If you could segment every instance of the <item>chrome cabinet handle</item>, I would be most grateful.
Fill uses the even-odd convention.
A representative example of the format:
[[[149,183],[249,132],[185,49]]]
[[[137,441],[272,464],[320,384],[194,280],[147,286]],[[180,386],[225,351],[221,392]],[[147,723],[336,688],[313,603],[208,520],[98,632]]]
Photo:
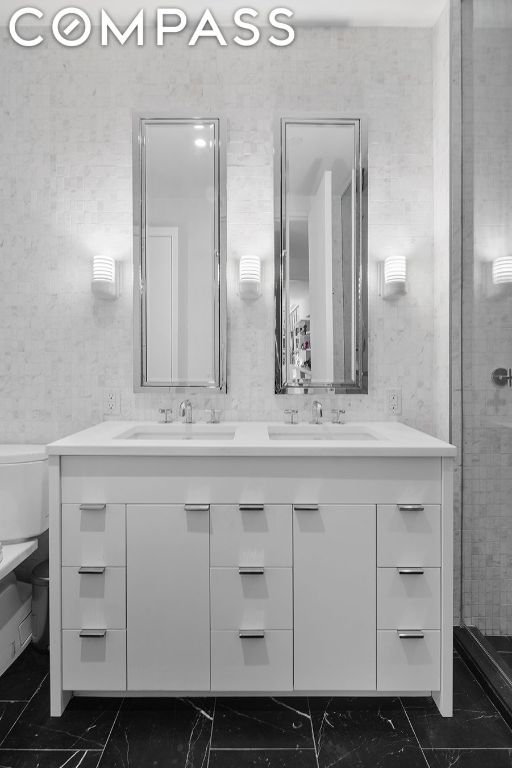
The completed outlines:
[[[239,639],[259,639],[265,637],[265,630],[239,630]]]
[[[239,511],[264,511],[264,505],[262,504],[240,504],[239,507]]]
[[[105,511],[106,509],[106,504],[80,504],[79,506],[79,510],[82,511]]]
[[[264,567],[239,567],[238,571],[240,575],[257,575],[264,574]]]
[[[211,509],[209,504],[186,504],[185,503],[184,508],[186,512],[207,512]]]
[[[398,568],[398,573],[401,575],[422,575],[424,574],[424,570],[420,568]]]
[[[398,635],[400,639],[424,639],[424,633],[420,630],[397,630]]]
[[[315,504],[294,504],[293,507],[294,511],[319,511],[319,505]]]
[[[79,634],[79,637],[84,638],[94,638],[96,639],[105,638],[107,631],[105,630],[94,630],[92,629],[88,630],[82,629]]]
[[[87,567],[83,566],[79,568],[78,573],[84,575],[100,575],[105,573],[105,567]]]
[[[424,511],[425,508],[424,505],[418,504],[399,504],[398,507],[399,511],[409,511],[413,512],[418,511]]]

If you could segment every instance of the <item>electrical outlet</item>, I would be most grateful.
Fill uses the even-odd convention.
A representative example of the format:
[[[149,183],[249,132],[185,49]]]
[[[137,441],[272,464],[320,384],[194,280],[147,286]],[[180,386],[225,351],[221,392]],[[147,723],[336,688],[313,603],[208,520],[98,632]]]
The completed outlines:
[[[120,415],[120,391],[117,389],[105,389],[103,392],[103,415]]]
[[[402,414],[402,398],[401,389],[391,389],[387,391],[388,406],[388,410],[389,414],[397,416]]]

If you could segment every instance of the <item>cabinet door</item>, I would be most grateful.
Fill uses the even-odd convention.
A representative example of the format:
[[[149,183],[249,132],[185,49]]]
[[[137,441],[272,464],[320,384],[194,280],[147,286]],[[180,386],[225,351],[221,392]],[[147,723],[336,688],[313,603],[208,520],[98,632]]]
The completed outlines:
[[[294,508],[294,690],[324,691],[331,690],[376,690],[376,508],[372,505],[320,505],[319,507],[301,510],[298,506]]]
[[[127,644],[128,690],[207,691],[210,687],[209,567],[209,508],[200,506],[188,508],[182,505],[127,505]]]

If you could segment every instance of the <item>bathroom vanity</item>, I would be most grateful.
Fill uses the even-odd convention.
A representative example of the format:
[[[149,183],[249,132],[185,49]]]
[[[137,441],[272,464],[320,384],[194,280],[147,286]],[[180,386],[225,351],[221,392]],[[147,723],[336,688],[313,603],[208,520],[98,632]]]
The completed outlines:
[[[71,695],[390,695],[432,695],[444,716],[452,714],[452,500],[454,447],[398,423],[352,423],[344,425],[220,424],[156,424],[128,422],[106,422],[50,445],[51,712],[60,716]]]

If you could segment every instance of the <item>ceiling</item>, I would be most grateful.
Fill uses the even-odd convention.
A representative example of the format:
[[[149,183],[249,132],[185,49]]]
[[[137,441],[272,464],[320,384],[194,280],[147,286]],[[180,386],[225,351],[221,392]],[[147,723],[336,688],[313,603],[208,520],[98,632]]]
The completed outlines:
[[[427,27],[435,24],[448,0],[314,0],[290,0],[284,3],[263,1],[259,0],[248,5],[259,11],[262,25],[271,9],[278,7],[287,7],[295,12],[294,24],[298,26],[302,24],[339,24],[349,26],[412,26]],[[146,23],[151,24],[156,9],[169,6],[162,0],[152,0],[144,3],[139,0],[85,0],[78,5],[90,16],[94,25],[98,23],[100,11],[103,7],[117,23],[129,22],[142,7],[146,10]],[[234,11],[240,7],[240,3],[232,0],[187,0],[174,5],[184,10],[190,20],[199,19],[206,7],[210,9],[219,24],[231,25]],[[51,16],[65,7],[76,5],[65,0],[35,0],[32,5],[44,12],[49,19],[45,18],[44,23],[51,21]],[[24,6],[21,0],[2,0],[0,11],[0,24],[6,26],[13,12]]]

